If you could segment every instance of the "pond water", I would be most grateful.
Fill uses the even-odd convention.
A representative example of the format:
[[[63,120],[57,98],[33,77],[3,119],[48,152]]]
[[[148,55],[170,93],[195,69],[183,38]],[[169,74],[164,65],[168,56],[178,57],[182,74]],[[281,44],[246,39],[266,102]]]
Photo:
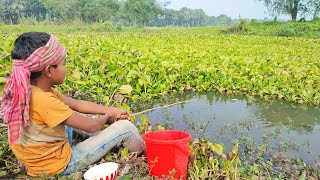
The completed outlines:
[[[200,137],[209,139],[214,143],[224,144],[225,148],[229,151],[235,142],[238,142],[242,152],[246,151],[247,153],[251,151],[255,153],[262,149],[267,149],[263,154],[263,158],[267,159],[274,155],[283,156],[287,158],[302,158],[306,164],[313,165],[317,162],[320,162],[320,109],[317,107],[313,107],[280,101],[269,102],[262,100],[249,101],[245,96],[227,95],[212,93],[183,93],[146,101],[135,102],[130,104],[132,112],[138,112],[148,109],[183,101],[189,101],[189,102],[172,106],[167,108],[152,111],[145,114],[148,117],[151,124],[160,124],[167,129],[174,129],[188,131],[194,137]]]

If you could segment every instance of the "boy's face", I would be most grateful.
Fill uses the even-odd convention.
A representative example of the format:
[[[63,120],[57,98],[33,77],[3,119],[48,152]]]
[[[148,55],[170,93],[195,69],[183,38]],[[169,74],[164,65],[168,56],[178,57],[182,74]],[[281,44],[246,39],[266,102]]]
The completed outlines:
[[[53,85],[58,85],[63,83],[65,79],[66,70],[65,63],[65,59],[64,61],[58,64],[56,68],[52,67],[51,72],[52,70],[51,74],[52,72],[52,79],[51,77]]]

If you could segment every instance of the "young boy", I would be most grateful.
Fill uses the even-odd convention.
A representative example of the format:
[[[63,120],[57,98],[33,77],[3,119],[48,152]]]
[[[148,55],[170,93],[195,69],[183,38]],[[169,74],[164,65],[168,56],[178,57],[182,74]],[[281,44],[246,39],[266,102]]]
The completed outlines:
[[[46,33],[34,32],[21,34],[15,41],[12,52],[13,66],[12,73],[8,80],[4,91],[1,109],[3,113],[4,122],[8,123],[8,137],[10,146],[17,159],[26,166],[28,175],[33,176],[37,176],[45,174],[52,175],[63,173],[67,175],[90,165],[102,158],[111,148],[121,144],[128,148],[130,152],[134,152],[141,153],[144,149],[144,143],[135,126],[127,120],[128,116],[127,112],[121,109],[101,106],[87,101],[76,100],[70,97],[64,96],[52,87],[55,85],[59,85],[64,82],[66,69],[65,67],[66,55],[65,49],[54,36]],[[95,135],[72,147],[68,141],[68,137],[65,127],[67,127],[69,135],[72,135],[72,129],[75,128],[90,133],[95,133]],[[97,118],[90,118],[82,115],[76,112],[92,114],[102,114]],[[102,131],[99,131],[106,123],[111,125]]]

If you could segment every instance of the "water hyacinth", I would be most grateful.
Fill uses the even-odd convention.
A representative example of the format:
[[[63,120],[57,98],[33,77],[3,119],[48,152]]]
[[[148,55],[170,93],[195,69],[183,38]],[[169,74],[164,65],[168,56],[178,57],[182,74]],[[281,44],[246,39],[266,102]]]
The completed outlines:
[[[66,47],[68,55],[67,60],[67,78],[65,83],[58,88],[68,95],[77,96],[110,105],[115,94],[121,93],[124,98],[134,99],[144,99],[167,95],[169,93],[180,91],[216,91],[229,94],[246,94],[249,98],[260,97],[267,100],[280,99],[293,102],[314,105],[320,105],[319,81],[320,39],[266,37],[231,35],[191,34],[176,33],[168,34],[114,33],[54,33]],[[199,143],[193,143],[193,149],[202,149],[204,153],[194,153],[194,159],[206,166],[205,170],[197,173],[211,174],[220,167],[226,167],[217,176],[240,178],[237,173],[246,172],[247,169],[239,169],[238,148],[237,143],[229,154],[224,154],[222,146],[198,139]],[[5,34],[0,34],[0,42],[2,46],[0,50],[0,89],[1,93],[7,78],[11,70],[11,60],[10,53],[14,40],[19,34]],[[145,116],[139,129],[142,134],[151,129]],[[190,164],[190,169],[198,169],[198,164]],[[196,180],[198,174],[194,174]],[[255,171],[254,166],[250,167]]]
[[[67,67],[68,71],[67,81],[62,89],[67,92],[78,91],[93,99],[100,100],[116,91],[121,87],[127,87],[131,97],[136,98],[146,98],[176,91],[194,90],[199,91],[205,91],[214,90],[226,93],[244,93],[250,96],[258,96],[267,99],[278,98],[299,103],[304,103],[316,105],[320,104],[320,86],[317,82],[320,76],[319,66],[320,54],[320,44],[318,39],[266,37],[230,35],[226,36],[177,34],[147,34],[125,33],[94,33],[72,34],[58,33],[59,40],[67,47],[68,53]],[[3,46],[0,52],[1,57],[0,84],[3,89],[6,76],[10,70],[10,52],[12,48],[12,43],[16,35],[6,35],[1,36]]]

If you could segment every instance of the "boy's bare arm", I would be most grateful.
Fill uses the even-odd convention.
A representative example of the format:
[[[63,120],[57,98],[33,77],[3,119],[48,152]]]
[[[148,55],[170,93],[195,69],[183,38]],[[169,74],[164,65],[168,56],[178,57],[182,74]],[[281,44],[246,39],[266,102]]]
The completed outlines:
[[[116,108],[103,106],[97,104],[92,102],[81,100],[77,100],[70,97],[66,97],[65,95],[64,99],[64,103],[69,106],[69,107],[75,111],[82,113],[91,114],[102,114],[109,113],[116,114],[117,116],[117,118],[124,119],[128,118],[128,112],[124,110]]]
[[[106,114],[100,117],[96,118],[90,118],[82,115],[76,112],[73,112],[71,116],[63,122],[63,124],[74,128],[82,130],[89,133],[94,133],[98,131],[107,123],[112,123],[116,119],[115,115],[109,114],[111,113],[106,113]]]

